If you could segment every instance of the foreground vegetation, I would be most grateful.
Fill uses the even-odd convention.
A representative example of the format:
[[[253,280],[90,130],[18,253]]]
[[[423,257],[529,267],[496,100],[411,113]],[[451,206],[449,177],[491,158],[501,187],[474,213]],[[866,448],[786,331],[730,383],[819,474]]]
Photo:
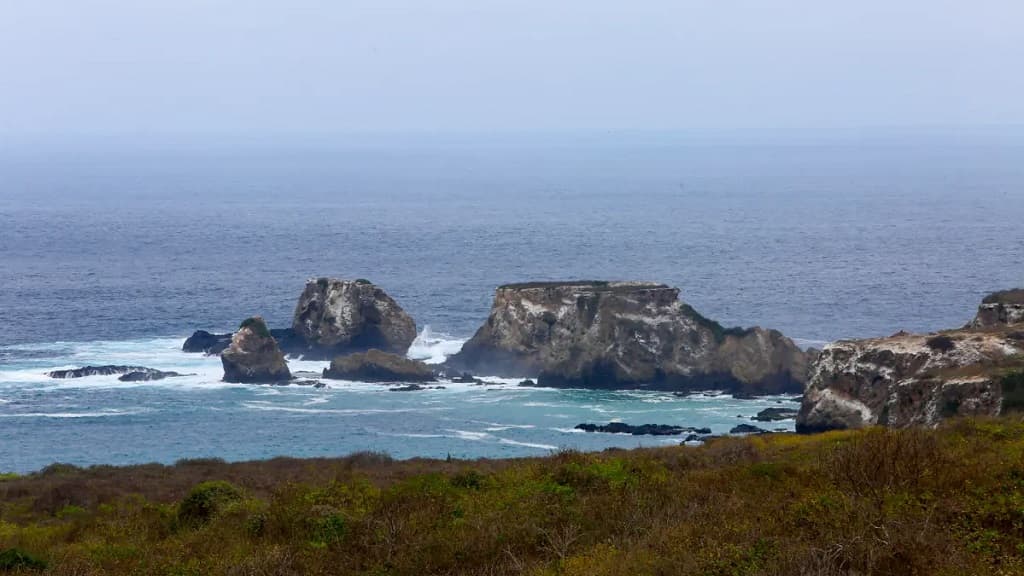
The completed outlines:
[[[96,467],[84,470],[58,464],[31,476],[0,476],[0,571],[30,574],[282,575],[315,574],[521,574],[544,575],[667,574],[734,575],[945,574],[1024,574],[1024,424],[1017,418],[954,421],[937,430],[873,430],[805,436],[786,435],[718,439],[705,446],[603,452],[599,454],[562,453],[546,458],[478,462],[392,461],[383,455],[361,454],[337,460],[277,460],[232,464],[215,461],[185,461],[174,466]]]

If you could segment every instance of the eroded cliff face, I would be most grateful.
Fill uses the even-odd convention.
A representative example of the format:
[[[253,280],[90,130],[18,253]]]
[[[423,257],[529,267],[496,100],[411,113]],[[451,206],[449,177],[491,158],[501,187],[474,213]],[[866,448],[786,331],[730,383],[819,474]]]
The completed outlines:
[[[959,415],[998,415],[1017,400],[1008,394],[1017,394],[1006,385],[1024,365],[1020,355],[1024,347],[1024,334],[1010,325],[995,329],[962,329],[927,335],[902,333],[886,338],[839,341],[825,347],[812,367],[810,379],[797,421],[797,431],[810,432],[878,425],[901,427],[916,425],[935,425],[943,418]]]
[[[989,327],[1024,323],[1024,289],[1015,289],[991,293],[985,297],[979,306],[976,316],[968,327]]]
[[[540,385],[603,388],[647,387],[679,390],[715,388],[752,393],[802,392],[806,366],[805,353],[775,330],[727,330],[705,318],[679,300],[679,290],[662,284],[638,282],[555,282],[506,285],[498,288],[488,320],[449,362],[451,367],[489,374],[516,377],[537,377]]]
[[[416,336],[416,323],[393,299],[377,286],[365,280],[345,280],[326,278],[316,278],[308,281],[296,307],[293,322],[293,332],[307,346],[302,354],[308,358],[331,359],[338,354],[375,349],[398,354],[405,354]]]

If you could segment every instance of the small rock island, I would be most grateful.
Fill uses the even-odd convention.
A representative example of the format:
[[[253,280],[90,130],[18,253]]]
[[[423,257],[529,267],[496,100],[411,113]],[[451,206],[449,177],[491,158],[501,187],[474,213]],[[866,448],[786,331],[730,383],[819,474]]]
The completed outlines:
[[[540,386],[595,388],[635,388],[677,390],[716,389],[749,394],[802,393],[807,373],[807,354],[777,330],[725,328],[701,315],[679,299],[679,289],[656,283],[587,281],[582,282],[541,282],[504,285],[497,289],[489,317],[475,335],[446,364],[453,369],[511,377],[537,377]]]

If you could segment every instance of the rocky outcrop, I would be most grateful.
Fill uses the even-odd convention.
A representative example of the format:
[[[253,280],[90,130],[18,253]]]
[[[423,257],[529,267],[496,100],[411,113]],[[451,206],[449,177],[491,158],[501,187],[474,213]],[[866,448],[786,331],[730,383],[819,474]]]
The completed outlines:
[[[576,425],[575,429],[587,432],[596,432],[622,434],[664,436],[679,435],[686,433],[705,435],[711,433],[710,428],[697,428],[672,425],[656,424],[631,425],[619,422],[613,422],[605,425],[586,423]]]
[[[366,280],[345,280],[326,278],[316,278],[308,281],[296,307],[292,327],[296,336],[305,343],[304,357],[329,359],[343,353],[376,349],[397,354],[405,354],[417,335],[415,322],[394,300],[378,287]]]
[[[191,353],[201,353],[209,355],[219,355],[230,345],[233,334],[229,333],[223,334],[213,333],[203,330],[196,330],[183,344],[181,351]],[[298,337],[292,328],[270,329],[270,334],[277,342],[279,347],[284,354],[294,356],[302,355],[308,349],[305,341]]]
[[[1024,289],[1014,289],[991,293],[985,297],[979,306],[976,316],[968,326],[978,328],[1000,326],[1013,324],[1024,323]]]
[[[336,357],[328,368],[324,369],[323,378],[347,380],[365,382],[426,382],[435,380],[433,369],[425,363],[375,349],[365,352]]]
[[[751,434],[768,434],[772,432],[749,424],[740,424],[730,429],[729,434],[739,435],[740,434],[746,435]]]
[[[201,353],[213,355],[219,354],[230,345],[232,334],[216,334],[203,330],[197,330],[189,337],[185,341],[182,346],[182,351],[190,353]]]
[[[777,408],[773,407],[762,410],[751,419],[755,421],[766,422],[778,421],[792,419],[798,415],[799,411],[795,409],[787,408]]]
[[[290,380],[291,375],[284,357],[276,341],[272,336],[263,319],[259,317],[253,317],[243,321],[239,329],[234,333],[230,346],[220,354],[224,370],[224,381],[244,383],[278,383]]]
[[[114,365],[104,365],[100,366],[89,366],[78,368],[52,371],[47,373],[47,376],[57,379],[64,379],[123,374],[138,372],[147,372],[151,371],[156,372],[152,369],[138,366]]]
[[[183,374],[172,371],[163,371],[151,369],[147,369],[129,372],[119,376],[118,380],[124,382],[133,382],[156,381],[168,378],[186,376]]]
[[[899,333],[886,338],[838,341],[825,347],[814,366],[797,421],[797,432],[811,432],[879,425],[902,427],[914,425],[934,425],[946,417],[961,415],[996,415],[1020,405],[1019,395],[1024,393],[1024,360],[1019,356],[1024,349],[1024,334],[1017,325],[998,328],[971,328],[932,334]],[[1018,380],[1021,390],[1016,390]]]
[[[487,321],[448,363],[449,368],[505,377],[537,377],[540,386],[603,388],[653,388],[671,390],[718,389],[750,393],[801,392],[806,378],[806,357],[803,351],[777,331],[760,329],[727,329],[704,317],[678,299],[678,290],[662,284],[638,282],[590,282],[512,284],[498,288]]]

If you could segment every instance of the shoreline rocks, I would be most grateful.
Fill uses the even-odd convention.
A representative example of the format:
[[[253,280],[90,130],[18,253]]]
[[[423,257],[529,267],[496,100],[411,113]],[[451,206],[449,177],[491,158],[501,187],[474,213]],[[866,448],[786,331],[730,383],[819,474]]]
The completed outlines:
[[[283,354],[262,318],[257,316],[244,320],[233,336],[230,346],[221,353],[221,359],[224,370],[223,381],[241,383],[273,383],[286,382],[292,378]]]
[[[1024,323],[1006,323],[1015,319],[1004,292],[986,297],[975,321],[965,328],[932,334],[897,333],[890,337],[839,341],[825,347],[814,367],[797,420],[797,431],[804,433],[878,425],[897,427],[916,425],[933,426],[943,419],[954,416],[994,416],[1024,407]],[[1024,294],[1018,290],[1009,293]]]
[[[768,434],[773,432],[768,430],[748,424],[740,424],[730,429],[729,434],[736,435]]]
[[[359,381],[364,382],[430,382],[435,380],[433,369],[428,365],[420,361],[409,359],[399,355],[372,349],[366,352],[354,353],[337,357],[332,361],[330,367],[323,370],[323,378]]]
[[[752,417],[751,420],[763,422],[781,421],[782,420],[794,419],[799,413],[799,409],[785,408],[777,408],[773,407],[762,410]]]
[[[576,425],[574,429],[590,432],[595,432],[619,434],[663,436],[681,435],[687,433],[701,435],[711,434],[711,430],[707,428],[696,428],[672,425],[654,424],[631,425],[619,422],[612,422],[606,425],[583,423]]]
[[[87,366],[79,368],[51,371],[46,373],[47,376],[57,379],[67,379],[97,376],[124,374],[135,372],[141,372],[154,370],[149,368],[138,366],[116,365],[103,365],[99,366]]]
[[[187,375],[172,371],[163,371],[151,369],[134,371],[121,375],[117,380],[124,382],[156,381],[174,377],[181,377]]]
[[[536,377],[539,386],[620,389],[699,390],[714,389],[753,394],[802,393],[807,371],[807,355],[780,332],[760,328],[728,329],[702,316],[679,299],[679,290],[659,283],[583,281],[579,282],[540,282],[499,286],[488,319],[460,351],[445,363],[449,368],[508,377]]]

